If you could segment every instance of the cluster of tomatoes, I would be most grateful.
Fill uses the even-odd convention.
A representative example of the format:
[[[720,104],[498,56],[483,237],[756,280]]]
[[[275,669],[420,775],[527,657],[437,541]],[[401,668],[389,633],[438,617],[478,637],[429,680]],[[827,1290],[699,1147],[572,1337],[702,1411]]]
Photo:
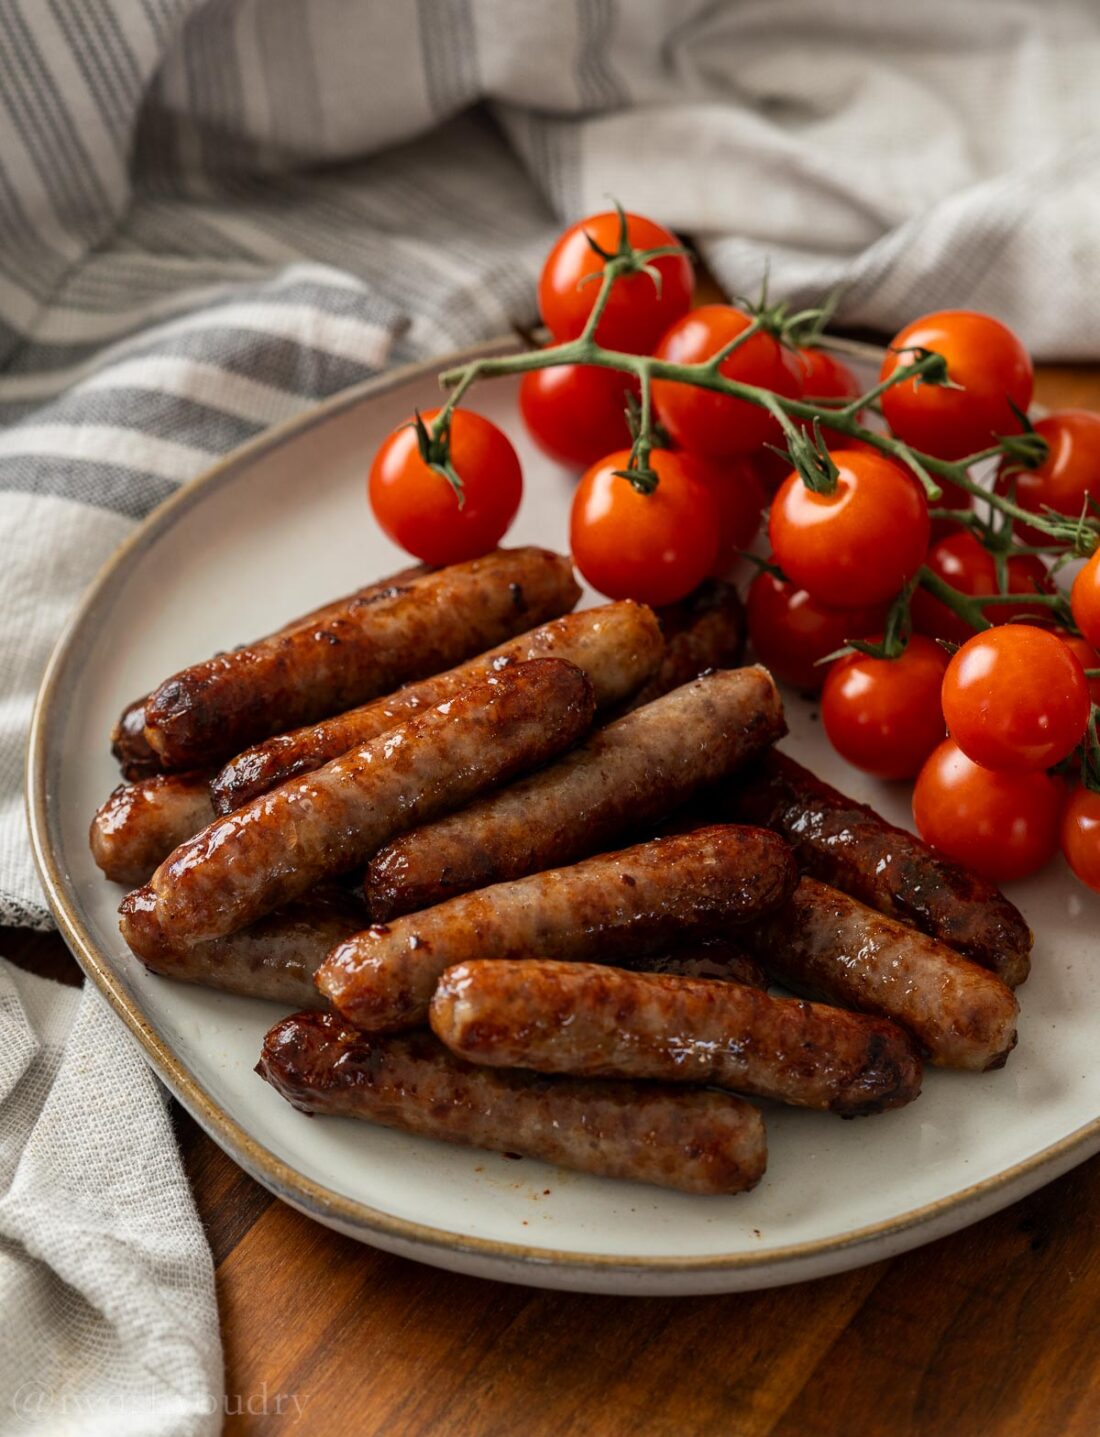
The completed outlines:
[[[584,473],[573,497],[569,541],[578,570],[602,594],[660,605],[677,601],[710,575],[724,576],[757,538],[766,512],[770,550],[748,589],[749,634],[757,656],[781,679],[805,692],[821,692],[822,720],[833,746],[853,764],[883,779],[916,779],[913,811],[924,838],[997,881],[1024,877],[1062,849],[1079,878],[1100,890],[1100,797],[1095,752],[1089,785],[1066,777],[1096,745],[1092,703],[1100,701],[1100,656],[1100,551],[1089,560],[1072,586],[1073,627],[1055,625],[1046,596],[1055,594],[1049,535],[1026,524],[984,528],[971,518],[971,494],[944,480],[940,517],[932,519],[924,488],[909,467],[870,444],[820,426],[811,438],[827,449],[826,483],[813,488],[776,453],[790,439],[768,408],[694,384],[654,376],[646,468],[657,487],[631,481],[640,396],[637,377],[601,365],[553,364],[524,371],[519,404],[530,435],[549,456]],[[692,306],[692,264],[669,230],[642,217],[606,213],[575,224],[554,244],[539,281],[539,307],[553,345],[577,339],[592,316],[605,263],[628,242],[636,251],[662,251],[639,272],[620,275],[609,290],[592,337],[601,348],[694,366],[728,350],[716,372],[787,399],[808,399],[827,413],[862,397],[856,376],[833,352],[799,345],[730,304]],[[393,432],[374,459],[369,484],[373,512],[389,536],[423,561],[439,565],[475,556],[500,542],[523,494],[519,460],[506,436],[486,418],[460,405],[446,418],[442,464],[427,442],[438,410]],[[1015,335],[992,317],[958,310],[924,317],[899,332],[887,350],[881,381],[922,352],[944,357],[949,384],[906,379],[882,390],[876,401],[889,434],[922,454],[957,462],[1023,430],[1032,393],[1031,359]],[[1047,456],[1030,468],[1004,459],[996,486],[1028,513],[1080,516],[1100,465],[1100,414],[1066,410],[1038,421]],[[930,573],[969,604],[966,615],[918,582]],[[975,634],[974,615],[995,626]]]

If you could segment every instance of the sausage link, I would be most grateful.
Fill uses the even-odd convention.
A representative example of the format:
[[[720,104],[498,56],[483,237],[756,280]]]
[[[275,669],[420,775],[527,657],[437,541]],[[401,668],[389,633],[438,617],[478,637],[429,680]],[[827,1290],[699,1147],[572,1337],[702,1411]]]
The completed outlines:
[[[577,664],[591,679],[598,710],[620,702],[655,672],[663,656],[663,638],[655,615],[647,606],[625,601],[565,615],[448,671],[409,685],[386,697],[287,734],[274,736],[234,757],[215,778],[210,788],[216,813],[226,813],[291,778],[313,770],[402,721],[512,663],[553,656]]]
[[[741,664],[745,648],[746,624],[744,607],[734,586],[722,580],[708,579],[679,603],[659,608],[657,614],[665,644],[664,659],[649,683],[637,691],[624,707],[623,712],[639,707],[687,683],[710,669],[735,668]]]
[[[301,1013],[280,1021],[266,1036],[257,1072],[294,1106],[306,1112],[343,1115],[445,1141],[524,1156],[599,1176],[645,1182],[696,1194],[719,1195],[748,1191],[759,1181],[766,1167],[766,1138],[761,1114],[747,1102],[725,1093],[616,1082],[577,1081],[475,1066],[454,1058],[430,1032],[385,1038],[363,1035],[331,1014]]]
[[[663,951],[673,944],[715,934],[778,907],[793,888],[797,874],[785,842],[765,830],[729,826],[701,829],[689,835],[664,838],[457,897],[436,907],[372,927],[336,947],[317,974],[318,986],[347,1019],[366,1030],[391,1030],[423,1024],[437,980],[446,968],[474,958],[546,957],[607,962]]]
[[[1012,988],[1028,977],[1033,936],[1021,914],[997,887],[938,854],[913,834],[889,824],[872,809],[839,793],[784,754],[770,754],[755,774],[708,809],[712,817],[730,818],[775,829],[790,841],[801,870],[891,917],[904,920],[994,973]]]
[[[376,922],[431,906],[463,892],[568,863],[604,848],[637,827],[666,815],[694,794],[733,772],[785,733],[781,699],[768,672],[758,667],[710,673],[593,733],[584,744],[548,768],[449,817],[403,835],[379,852],[369,866],[366,882],[367,903]]]
[[[425,574],[366,598],[354,597],[336,609],[323,624],[300,627],[185,669],[160,685],[145,704],[146,737],[166,768],[192,767],[228,757],[255,741],[360,704],[405,682],[437,672],[572,608],[580,594],[568,559],[538,548],[497,550],[481,558]]]
[[[119,785],[96,813],[90,828],[90,846],[95,861],[109,880],[132,885],[146,882],[159,864],[174,849],[214,819],[210,798],[208,770],[182,774],[155,773],[144,779]]]
[[[168,978],[245,996],[273,1000],[294,1008],[317,1008],[327,1006],[315,987],[314,975],[331,947],[362,928],[365,916],[362,902],[342,888],[333,885],[317,889],[236,933],[198,945],[172,944],[156,920],[154,900],[147,887],[130,894],[122,903],[120,928],[130,948],[150,971]]]
[[[511,667],[300,779],[296,779],[213,823],[175,850],[151,877],[158,922],[176,941],[198,942],[228,934],[306,892],[322,880],[361,865],[379,846],[404,828],[437,815],[555,755],[576,741],[591,722],[594,708],[591,686],[582,671],[559,659],[541,659]]]
[[[1018,1005],[1013,994],[995,975],[967,960],[937,940],[862,905],[850,896],[804,876],[785,908],[748,928],[739,936],[777,978],[793,990],[892,1019],[915,1036],[935,1066],[982,1071],[1003,1066],[1016,1041]]]
[[[763,966],[739,945],[726,936],[701,940],[693,945],[679,945],[665,953],[646,955],[632,961],[619,959],[623,966],[633,971],[712,979],[737,983],[764,991],[769,987],[769,980]]]
[[[890,1021],[768,994],[733,983],[534,959],[514,962],[473,961],[446,970],[437,987],[429,1010],[432,1029],[454,1054],[471,1062],[589,1078],[619,1078],[707,1084],[853,1118],[902,1106],[920,1095],[921,1063],[910,1038]]]

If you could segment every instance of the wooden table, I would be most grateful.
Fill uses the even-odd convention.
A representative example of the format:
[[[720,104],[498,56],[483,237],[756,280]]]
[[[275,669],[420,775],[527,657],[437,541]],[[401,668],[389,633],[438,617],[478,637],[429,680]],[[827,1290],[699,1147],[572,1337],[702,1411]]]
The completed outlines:
[[[187,1169],[216,1261],[227,1370],[228,1433],[299,1430],[313,1437],[436,1434],[452,1437],[564,1437],[708,1434],[741,1437],[1096,1437],[1100,1425],[1100,1157],[989,1220],[916,1252],[838,1277],[768,1292],[703,1299],[612,1298],[556,1294],[454,1276],[362,1247],[301,1217],[252,1182],[177,1108],[177,1127]],[[0,933],[0,952],[47,976],[78,982],[80,974],[57,935]],[[1040,374],[1037,397],[1047,405],[1100,407],[1100,369],[1047,368]]]

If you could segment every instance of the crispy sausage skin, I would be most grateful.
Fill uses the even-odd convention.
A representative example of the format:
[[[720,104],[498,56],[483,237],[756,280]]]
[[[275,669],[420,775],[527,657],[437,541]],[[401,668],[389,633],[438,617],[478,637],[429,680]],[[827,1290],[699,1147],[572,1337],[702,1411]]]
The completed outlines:
[[[319,719],[388,692],[404,682],[435,673],[571,609],[580,595],[568,559],[537,548],[499,550],[475,560],[425,574],[365,597],[353,596],[321,623],[299,627],[185,669],[161,684],[145,703],[145,736],[166,768],[195,767],[227,757],[262,738]]]
[[[272,737],[244,751],[223,768],[210,787],[216,813],[226,813],[291,778],[313,770],[428,707],[447,699],[472,683],[515,663],[542,657],[556,657],[574,663],[587,674],[593,686],[597,710],[621,702],[658,670],[665,648],[656,616],[647,606],[625,600],[558,618],[448,671],[406,686],[389,696],[290,733]]]
[[[608,962],[667,950],[669,945],[715,934],[778,907],[793,888],[797,874],[785,842],[764,830],[726,826],[698,830],[689,835],[665,838],[456,897],[434,908],[370,928],[336,947],[317,974],[318,987],[347,1019],[367,1031],[393,1030],[423,1024],[437,981],[446,968],[474,958],[514,958],[541,955],[551,958]]]
[[[679,603],[659,608],[657,614],[665,644],[664,656],[659,668],[647,684],[636,692],[625,707],[636,708],[682,686],[708,670],[739,667],[743,657],[746,633],[746,623],[744,607],[733,585],[721,580],[708,579]]]
[[[150,971],[168,978],[250,997],[270,999],[295,1008],[327,1007],[314,985],[314,975],[331,947],[360,929],[366,917],[361,899],[334,884],[316,889],[237,933],[199,945],[172,944],[157,922],[152,895],[147,888],[132,893],[122,902],[120,927],[129,946]]]
[[[592,733],[585,743],[550,767],[443,820],[405,834],[380,851],[370,863],[366,881],[367,903],[376,922],[427,907],[466,891],[562,865],[607,847],[622,835],[664,815],[753,758],[785,732],[782,704],[771,676],[759,667],[709,673]]]
[[[1018,1005],[1012,992],[995,976],[929,936],[862,905],[852,897],[805,876],[783,908],[738,935],[780,981],[796,991],[892,1019],[918,1039],[933,1065],[980,1071],[1003,1066],[1016,1041]]]
[[[95,815],[90,830],[90,846],[95,861],[109,880],[132,885],[146,882],[159,864],[174,849],[214,819],[209,790],[210,772],[202,770],[183,774],[155,773],[145,778],[117,786]]]
[[[761,1114],[748,1103],[727,1093],[615,1082],[576,1081],[476,1066],[457,1059],[430,1033],[421,1031],[389,1038],[364,1035],[329,1013],[301,1013],[280,1021],[266,1036],[257,1072],[298,1109],[360,1118],[386,1127],[499,1152],[514,1153],[600,1176],[646,1182],[695,1194],[720,1195],[748,1191],[760,1180],[766,1165],[766,1139]]]
[[[306,892],[322,880],[361,865],[383,843],[404,828],[437,815],[555,755],[576,741],[589,725],[595,709],[590,682],[578,668],[559,659],[540,659],[508,668],[302,778],[296,779],[208,826],[173,852],[151,877],[157,921],[175,942],[199,942],[227,935]]]
[[[649,954],[632,961],[620,959],[624,967],[639,972],[680,975],[686,977],[711,979],[737,983],[765,991],[770,983],[763,966],[734,941],[726,937],[703,939],[695,944],[678,946],[662,954]]]
[[[904,920],[994,973],[1012,988],[1027,978],[1033,937],[1022,915],[999,889],[935,852],[911,833],[889,824],[870,808],[842,795],[784,754],[769,754],[760,767],[707,808],[712,817],[730,818],[775,829],[791,842],[800,870],[847,893],[888,916]]]
[[[890,1021],[794,999],[772,997],[752,988],[705,979],[632,972],[596,965],[535,959],[515,962],[473,961],[446,970],[430,1003],[432,1031],[458,1056],[472,1062],[590,1078],[620,1078],[706,1084],[851,1117],[897,1108],[919,1096],[921,1062],[910,1038]]]

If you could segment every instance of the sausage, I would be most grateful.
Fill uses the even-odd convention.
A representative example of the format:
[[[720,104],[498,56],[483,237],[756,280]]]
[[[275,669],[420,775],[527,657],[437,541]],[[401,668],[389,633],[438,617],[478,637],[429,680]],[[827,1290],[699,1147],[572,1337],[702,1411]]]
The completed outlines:
[[[771,911],[784,901],[797,879],[792,857],[783,840],[761,829],[715,826],[686,835],[660,839],[456,897],[436,907],[372,927],[334,948],[317,975],[318,987],[347,1019],[365,1030],[399,1029],[424,1023],[435,984],[446,968],[473,958],[505,959],[532,956],[613,963],[728,930],[728,926]]]
[[[306,1112],[349,1116],[428,1137],[528,1157],[600,1176],[646,1182],[691,1193],[717,1195],[748,1191],[759,1181],[766,1167],[766,1140],[762,1116],[752,1105],[729,1094],[645,1084],[570,1080],[475,1066],[453,1057],[431,1033],[419,1031],[397,1037],[366,1036],[329,1013],[301,1013],[278,1022],[265,1037],[257,1072],[296,1107]]]
[[[748,927],[738,935],[775,977],[795,991],[891,1019],[914,1035],[934,1065],[980,1071],[1003,1066],[1016,1041],[1018,1005],[1012,991],[993,974],[967,960],[939,941],[862,905],[852,897],[805,876],[783,909]]]
[[[112,730],[111,748],[125,778],[134,781],[164,770],[160,757],[150,745],[145,735],[145,708],[149,694],[129,704]],[[338,615],[350,599],[367,600],[428,572],[427,565],[410,566],[380,581],[375,581],[343,599],[332,602],[291,620],[267,638],[273,638],[304,627],[321,624]]]
[[[202,770],[183,774],[154,773],[146,778],[117,786],[92,820],[89,841],[94,860],[109,880],[132,885],[146,882],[161,861],[178,846],[214,818],[209,789],[210,772]]]
[[[441,978],[430,1007],[431,1028],[454,1054],[471,1062],[589,1078],[616,1078],[706,1084],[851,1117],[898,1108],[919,1096],[922,1067],[911,1039],[890,1021],[820,1005],[774,996],[734,983],[535,959],[515,962],[473,961],[448,969]]]
[[[744,607],[734,586],[722,580],[708,579],[679,603],[659,608],[657,614],[665,644],[664,657],[657,672],[628,702],[623,711],[639,707],[685,684],[710,669],[734,668],[741,664],[745,648],[746,624]]]
[[[693,945],[679,946],[665,953],[646,955],[633,961],[620,960],[627,969],[649,973],[669,974],[734,982],[754,988],[766,990],[770,984],[763,966],[735,942],[726,937],[703,939]]]
[[[548,768],[445,819],[407,833],[377,853],[368,868],[366,891],[372,917],[377,921],[431,906],[459,893],[569,863],[608,846],[639,826],[665,815],[699,791],[730,774],[786,732],[781,700],[769,673],[759,667],[709,673],[592,734],[583,745]]]
[[[315,890],[236,933],[203,944],[173,944],[157,924],[153,899],[147,887],[130,894],[123,902],[121,927],[130,947],[150,971],[168,978],[250,997],[269,999],[294,1008],[326,1007],[312,979],[331,946],[362,928],[365,917],[362,901],[336,884]]]
[[[660,627],[652,610],[644,605],[623,601],[563,616],[448,671],[408,685],[389,696],[290,733],[274,736],[244,751],[223,768],[210,786],[216,813],[226,813],[291,778],[313,770],[429,706],[442,701],[470,684],[513,663],[551,655],[577,664],[591,679],[598,710],[620,702],[656,671],[664,651]]]
[[[845,892],[887,916],[904,920],[991,971],[1013,988],[1028,976],[1033,936],[1020,912],[997,888],[934,851],[913,834],[889,824],[872,809],[839,793],[784,754],[772,753],[748,780],[708,807],[709,815],[773,828],[788,838],[802,871]]]
[[[590,723],[595,707],[590,683],[579,669],[559,659],[541,659],[511,667],[342,756],[316,772],[296,779],[208,826],[173,852],[150,879],[158,922],[176,941],[194,943],[226,935],[308,891],[321,880],[359,866],[393,834],[463,803],[477,793],[555,755],[574,742]]]
[[[224,759],[259,739],[314,721],[390,691],[402,683],[437,672],[572,608],[580,594],[568,558],[536,548],[504,550],[416,577],[368,597],[356,596],[337,606],[323,624],[302,626],[182,670],[159,686],[145,704],[145,735],[166,768],[187,768]]]

